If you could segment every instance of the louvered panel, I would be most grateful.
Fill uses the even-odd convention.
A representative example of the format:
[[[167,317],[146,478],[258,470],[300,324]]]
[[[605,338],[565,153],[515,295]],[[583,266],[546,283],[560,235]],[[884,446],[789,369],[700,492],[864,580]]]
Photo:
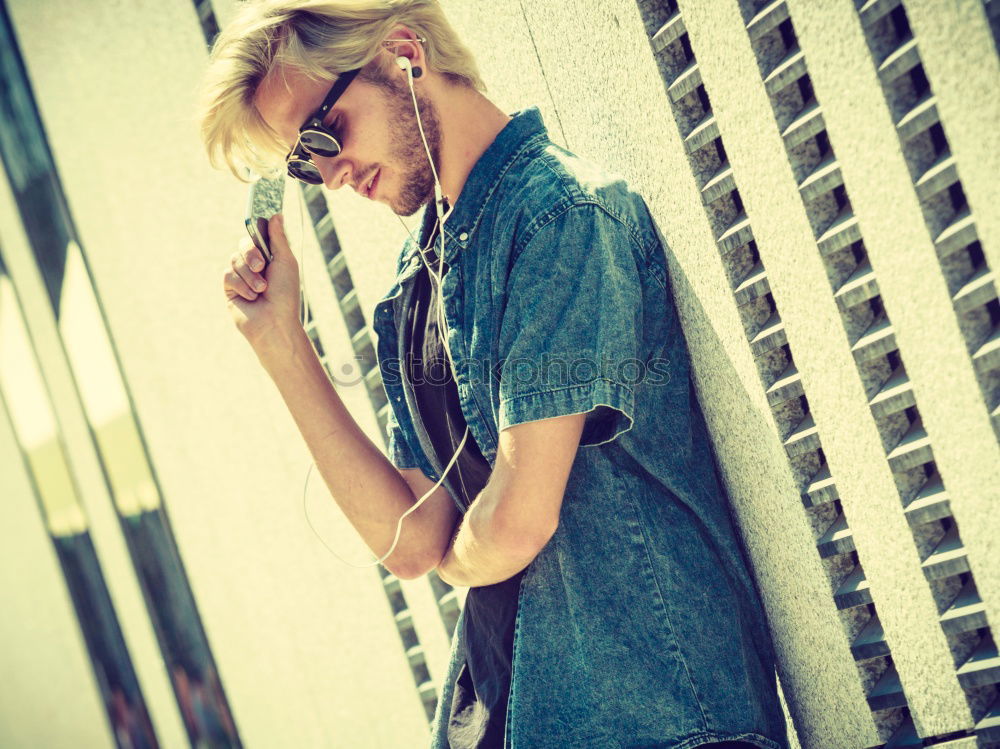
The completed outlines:
[[[757,334],[750,341],[751,349],[755,356],[760,356],[786,344],[787,340],[783,323],[776,311],[761,328]]]
[[[983,741],[990,741],[995,742],[1000,741],[1000,696],[994,702],[984,717],[976,724],[975,728],[977,736]]]
[[[943,259],[966,247],[977,239],[975,224],[967,206],[955,215],[951,222],[934,240],[939,257]]]
[[[991,334],[987,340],[976,350],[973,356],[973,363],[976,369],[979,373],[984,374],[1000,368],[1000,325],[996,325],[993,329]]]
[[[682,17],[679,12],[675,12],[660,28],[651,39],[651,43],[654,53],[659,53],[670,44],[678,39],[686,33]]]
[[[857,660],[866,659],[889,655],[890,653],[883,628],[877,615],[872,617],[852,643],[851,648],[852,653]]]
[[[811,201],[843,184],[843,179],[839,164],[832,155],[823,159],[810,174],[805,177],[798,187],[804,201]]]
[[[865,373],[883,383],[870,404],[885,440],[896,434],[903,412],[913,421],[907,431],[886,456],[906,505],[904,513],[923,556],[925,535],[943,523],[947,533],[920,566],[936,599],[971,569],[972,551],[958,543],[959,498],[967,500],[974,484],[965,477],[988,472],[969,464],[957,448],[969,437],[957,433],[953,416],[967,407],[969,378],[961,371],[962,355],[981,345],[983,305],[995,305],[994,284],[979,259],[979,228],[962,204],[965,196],[951,142],[949,118],[941,105],[942,90],[924,76],[922,36],[908,32],[906,0],[890,4],[866,3],[858,11],[866,35],[841,38],[838,47],[831,46],[821,28],[851,21],[841,6],[789,2],[793,19],[803,16],[810,36],[798,39],[810,62],[809,75],[817,100],[822,103],[831,150],[836,150],[846,182],[843,197],[852,207],[864,232],[864,244],[852,247],[856,257],[863,250],[878,271],[878,298],[871,298],[872,309],[892,312],[892,326],[910,346],[893,353],[889,363],[905,362],[905,384],[898,368],[885,383],[878,371],[888,362],[871,356]],[[899,654],[894,632],[892,660],[916,678],[915,659],[925,660],[919,690],[909,696],[909,707],[928,736],[970,727],[969,702],[949,679],[957,642],[946,641],[953,653],[940,653],[940,646],[915,652],[912,638],[901,637]],[[977,310],[979,319],[942,327],[938,321]],[[910,493],[923,472],[932,476],[911,500]],[[938,440],[944,440],[945,456],[941,473],[937,472]],[[912,624],[898,619],[893,630],[906,631]],[[925,284],[946,272],[947,284]],[[925,407],[935,416],[924,426]],[[934,347],[922,344],[933,331]],[[939,477],[943,474],[950,483],[946,491]],[[850,60],[862,61],[867,67],[853,67]],[[858,553],[870,565],[863,545]],[[950,288],[951,295],[932,296]],[[946,400],[954,404],[948,409],[940,407]],[[952,481],[962,490],[953,495]],[[853,84],[844,86],[845,74]],[[935,659],[934,670],[925,664]]]
[[[824,463],[820,470],[810,479],[803,496],[803,504],[810,507],[832,502],[838,498],[837,490],[828,465]]]
[[[984,265],[962,286],[953,298],[956,311],[960,315],[965,314],[975,308],[997,299],[997,294],[994,282],[994,274]]]
[[[801,397],[804,393],[801,378],[793,362],[766,391],[768,402],[773,407],[792,399]]]
[[[765,87],[768,93],[773,95],[802,78],[806,73],[806,67],[803,53],[797,48],[793,48],[764,80]]]
[[[372,348],[372,343],[368,328],[366,327],[360,329],[351,336],[351,343],[352,349],[356,352],[360,352],[364,350]]]
[[[916,403],[912,386],[901,365],[892,374],[878,393],[873,396],[869,403],[873,413],[878,418],[886,418],[905,409],[913,407]]]
[[[346,258],[346,253],[340,252],[333,256],[333,257],[327,264],[328,273],[331,278],[335,278],[344,273],[347,269]]]
[[[957,527],[953,524],[932,552],[922,563],[922,569],[928,580],[936,580],[970,571],[965,548],[961,544]]]
[[[820,252],[824,256],[845,248],[861,240],[861,235],[857,220],[849,206],[841,211],[830,225],[820,236],[817,240],[817,247]]]
[[[890,466],[894,472],[900,473],[914,467],[931,462],[933,458],[930,441],[922,424],[918,419],[910,428],[899,443],[887,456]]]
[[[314,225],[316,236],[321,244],[325,243],[330,237],[333,232],[333,223],[332,218],[328,212],[324,212],[322,219]]]
[[[822,116],[822,108],[814,101],[803,109],[782,132],[782,136],[785,142],[786,148],[794,148],[825,130],[825,123]]]
[[[818,431],[813,417],[810,413],[796,427],[783,443],[790,458],[812,451],[818,450],[820,446]]]
[[[341,297],[339,301],[341,309],[343,310],[345,314],[358,309],[359,302],[358,301],[356,290],[352,288],[346,294]]]
[[[988,626],[985,608],[973,581],[969,579],[964,585],[954,600],[940,616],[941,627],[945,632],[952,635],[975,630]]]
[[[884,261],[887,246],[901,259],[931,246],[920,219],[895,217],[919,206],[934,234],[934,259],[947,259],[948,314],[977,313],[962,329],[969,338],[968,354],[986,382],[993,382],[997,350],[995,317],[990,341],[982,342],[984,306],[995,314],[995,287],[990,271],[981,264],[976,223],[963,205],[957,164],[944,139],[939,91],[923,89],[919,37],[909,36],[903,0],[870,0],[840,5],[740,0],[742,29],[756,56],[757,70],[740,57],[741,44],[722,20],[730,12],[705,0],[683,0],[685,24],[704,85],[716,108],[693,127],[684,125],[686,151],[703,160],[713,154],[695,153],[722,134],[727,162],[709,181],[705,202],[712,203],[727,193],[717,185],[731,175],[745,213],[734,219],[730,202],[712,207],[729,224],[716,239],[731,272],[740,269],[734,294],[755,355],[770,354],[761,364],[769,406],[784,410],[781,426],[790,463],[802,483],[802,503],[824,518],[838,498],[846,506],[818,539],[817,548],[831,569],[857,550],[884,601],[873,601],[860,563],[837,587],[834,600],[839,608],[869,607],[872,615],[852,644],[852,655],[863,660],[891,657],[890,666],[867,695],[870,708],[880,712],[909,708],[935,739],[960,729],[966,705],[952,673],[945,632],[935,615],[969,563],[961,547],[952,548],[951,498],[935,466],[936,452],[921,417],[929,388],[926,362],[920,362],[919,379],[912,378],[909,353],[898,348],[925,340],[935,321],[897,327],[899,278],[915,271]],[[842,322],[865,394],[866,413],[845,418],[855,404],[843,395],[856,381],[834,358],[818,361],[808,343],[819,329],[829,331]],[[876,426],[877,439],[863,451],[856,440],[825,439],[826,421]],[[759,89],[748,71],[761,72],[784,152],[780,156],[773,146],[774,128],[760,127],[750,138],[745,123],[762,121]],[[874,204],[898,230],[870,261],[867,229]],[[782,174],[788,161],[800,184],[795,205],[786,200],[785,185],[763,166],[771,161]],[[905,720],[887,746],[921,745],[912,723]],[[826,460],[852,466],[838,492]],[[943,526],[947,534],[922,563],[913,552],[927,555],[926,538]],[[908,679],[925,679],[915,696],[904,696],[896,668]],[[802,253],[803,211],[819,252]],[[898,576],[900,559],[908,559],[905,596],[886,576]],[[751,302],[764,299],[779,308],[761,328],[756,323],[767,308]],[[862,27],[878,39],[877,54],[867,54]],[[874,535],[869,524],[876,518],[896,533]],[[889,485],[855,480],[882,472]],[[903,165],[906,183],[881,179],[880,169],[894,179]],[[892,86],[898,99],[888,108],[882,91]],[[797,401],[804,417],[788,432]],[[721,45],[730,53],[724,65],[712,51]],[[693,123],[686,99],[678,121]],[[920,284],[923,297],[945,287]],[[848,527],[844,515],[861,518],[859,528]],[[892,636],[894,653],[887,647],[883,621]],[[840,317],[827,320],[831,298]],[[740,180],[744,167],[755,176],[750,182]],[[753,293],[766,279],[768,295]],[[873,175],[858,169],[860,163],[875,168]],[[900,145],[913,151],[899,160]],[[819,256],[824,273],[813,273]],[[989,403],[999,420],[1000,404]],[[854,622],[868,613],[853,610]],[[803,27],[813,36],[798,40]],[[744,273],[751,256],[755,266]]]
[[[957,182],[958,178],[956,163],[950,153],[945,153],[926,170],[915,182],[915,186],[918,196],[922,200],[926,200]]]
[[[915,39],[910,39],[902,44],[885,59],[877,68],[880,78],[886,83],[891,83],[920,64],[920,60]]]
[[[924,743],[916,731],[912,718],[906,717],[903,722],[893,733],[885,744],[884,749],[905,749],[923,747]]]
[[[910,140],[939,122],[939,117],[936,104],[936,98],[931,94],[927,92],[896,124],[899,137],[904,142]]]
[[[947,493],[939,474],[935,472],[926,482],[914,498],[906,505],[905,512],[908,521],[912,526],[916,526],[937,520],[951,515],[950,507]]]
[[[719,137],[719,133],[716,121],[713,114],[709,112],[705,116],[684,139],[685,146],[688,152],[691,153],[714,141]]]
[[[692,62],[689,66],[682,71],[668,88],[668,95],[673,103],[677,101],[695,90],[698,86],[702,85],[701,73],[696,62]]]
[[[983,637],[979,646],[972,654],[967,661],[958,668],[957,673],[960,683],[965,687],[970,688],[996,684],[1000,681],[1000,655],[992,638],[988,635]]]
[[[731,166],[727,163],[724,163],[702,188],[703,201],[707,205],[732,192],[736,189]]]
[[[757,39],[774,29],[789,17],[785,0],[775,0],[762,8],[747,24],[747,33],[752,41]]]
[[[421,683],[417,686],[418,696],[422,703],[425,707],[425,711],[433,715],[438,699],[435,685],[433,680],[428,680]]]
[[[874,298],[879,295],[878,283],[867,256],[835,293],[834,297],[843,308],[849,308]]]
[[[937,0],[906,0],[906,13],[915,38],[918,42],[924,71],[937,100],[937,105],[951,152],[956,155],[962,180],[962,190],[977,217],[977,229],[987,264],[994,271],[1000,270],[1000,212],[995,209],[1000,203],[1000,155],[996,123],[1000,121],[1000,98],[996,94],[1000,77],[1000,11],[997,2],[941,2]]]
[[[871,26],[900,5],[901,0],[866,0],[857,11],[864,26]]]
[[[894,328],[886,317],[880,317],[855,343],[851,349],[857,362],[862,363],[879,356],[883,356],[897,350]]]
[[[749,220],[745,213],[740,213],[730,226],[721,234],[717,240],[718,245],[721,251],[729,251],[734,250],[750,242],[753,238]]]
[[[817,547],[821,558],[826,558],[831,556],[853,552],[855,548],[853,536],[842,511],[831,524],[817,542]]]
[[[903,707],[907,704],[896,667],[892,663],[867,696],[869,704],[873,710],[883,710],[895,707]]]
[[[734,290],[734,296],[737,306],[741,306],[770,292],[770,289],[766,272],[761,263],[757,262],[744,279]]]
[[[869,584],[859,563],[845,579],[834,594],[834,600],[838,609],[846,609],[866,605],[872,603]]]

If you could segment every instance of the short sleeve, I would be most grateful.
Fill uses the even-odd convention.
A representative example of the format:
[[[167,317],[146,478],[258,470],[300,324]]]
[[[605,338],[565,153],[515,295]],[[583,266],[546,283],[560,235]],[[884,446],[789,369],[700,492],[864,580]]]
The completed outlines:
[[[386,429],[388,438],[387,443],[387,451],[390,462],[399,470],[417,468],[417,462],[404,437],[391,406],[389,406]]]
[[[525,422],[576,413],[587,413],[580,446],[597,445],[614,440],[633,425],[634,387],[644,365],[640,356],[642,324],[642,280],[633,238],[628,228],[597,204],[574,205],[539,228],[513,260],[506,287],[506,300],[500,323],[499,430]]]

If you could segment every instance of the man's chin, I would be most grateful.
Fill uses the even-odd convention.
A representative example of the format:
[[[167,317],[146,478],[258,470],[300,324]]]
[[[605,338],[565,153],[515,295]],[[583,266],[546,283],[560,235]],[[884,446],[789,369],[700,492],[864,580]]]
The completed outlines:
[[[432,202],[434,194],[432,189],[420,202],[412,203],[401,206],[398,203],[392,202],[389,205],[391,209],[397,216],[404,217],[411,217],[423,208]]]

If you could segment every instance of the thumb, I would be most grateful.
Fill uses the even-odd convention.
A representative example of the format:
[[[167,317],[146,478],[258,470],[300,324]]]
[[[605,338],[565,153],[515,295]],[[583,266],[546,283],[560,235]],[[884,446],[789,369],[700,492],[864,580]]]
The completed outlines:
[[[268,222],[268,227],[270,246],[273,255],[277,258],[284,260],[288,258],[291,254],[286,234],[284,228],[283,215],[279,213],[272,216]]]

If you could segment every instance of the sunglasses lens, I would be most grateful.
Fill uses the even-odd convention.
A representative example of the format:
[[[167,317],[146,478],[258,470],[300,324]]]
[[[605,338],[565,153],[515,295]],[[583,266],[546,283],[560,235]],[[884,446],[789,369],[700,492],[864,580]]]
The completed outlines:
[[[299,142],[304,149],[313,154],[325,157],[333,157],[339,154],[341,150],[340,145],[336,139],[329,134],[316,130],[306,130],[301,133]]]
[[[307,183],[317,185],[322,184],[322,178],[316,166],[311,162],[298,159],[293,159],[288,161],[287,166],[289,175],[297,179]]]

